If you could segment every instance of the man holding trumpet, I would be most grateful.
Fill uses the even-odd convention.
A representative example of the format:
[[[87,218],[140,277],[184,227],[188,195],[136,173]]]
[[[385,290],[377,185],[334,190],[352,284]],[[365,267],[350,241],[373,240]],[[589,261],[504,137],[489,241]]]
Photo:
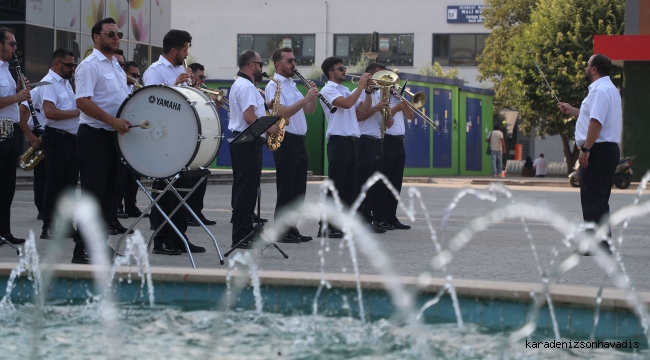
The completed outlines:
[[[295,74],[295,57],[291,48],[280,48],[273,52],[272,57],[276,70],[274,76],[280,83],[281,92],[279,110],[280,114],[289,120],[289,124],[285,128],[284,142],[273,154],[276,167],[276,180],[277,196],[275,212],[275,217],[282,211],[283,207],[295,202],[295,205],[300,206],[304,201],[306,190],[308,158],[305,142],[305,137],[307,130],[307,124],[305,113],[313,114],[316,108],[316,98],[319,94],[318,90],[313,82],[307,80],[305,84],[309,89],[305,97],[301,94],[292,78]],[[300,234],[295,224],[287,231],[279,242],[292,243],[311,241],[313,237]],[[270,81],[265,88],[266,101],[272,101],[277,88],[276,82]]]

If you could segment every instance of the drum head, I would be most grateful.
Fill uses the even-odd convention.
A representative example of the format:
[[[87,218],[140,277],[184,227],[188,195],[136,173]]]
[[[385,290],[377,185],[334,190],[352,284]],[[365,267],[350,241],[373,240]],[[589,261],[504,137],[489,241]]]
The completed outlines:
[[[191,163],[198,149],[198,136],[200,132],[199,118],[194,108],[188,101],[187,97],[171,87],[159,85],[145,87],[137,91],[125,100],[118,112],[117,117],[125,119],[135,125],[139,124],[144,120],[148,120],[151,126],[147,129],[133,128],[127,133],[123,135],[117,134],[117,143],[120,154],[130,168],[142,176],[157,178],[167,178],[173,176]]]

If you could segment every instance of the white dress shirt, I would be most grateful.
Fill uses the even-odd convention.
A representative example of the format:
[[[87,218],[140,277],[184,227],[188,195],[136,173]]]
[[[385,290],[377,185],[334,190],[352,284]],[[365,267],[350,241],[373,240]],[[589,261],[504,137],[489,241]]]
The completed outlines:
[[[595,143],[608,142],[619,143],[620,141],[622,126],[622,106],[621,97],[619,92],[612,82],[609,76],[598,79],[588,86],[589,92],[587,96],[581,104],[580,111],[575,130],[575,140],[578,146],[582,146],[586,140],[589,124],[592,118],[598,120],[602,125],[602,129]]]
[[[50,101],[58,110],[77,110],[74,92],[68,80],[64,79],[52,70],[50,70],[43,80],[46,81],[50,81],[53,85],[43,86],[41,91],[42,97],[41,102]],[[43,118],[46,118],[46,123],[48,127],[62,130],[72,134],[77,134],[80,117],[75,117],[63,120],[50,120],[45,117],[43,109]]]
[[[393,115],[393,126],[387,129],[386,130],[385,134],[397,136],[401,136],[405,135],[405,122],[404,124],[405,119],[403,111],[399,111]],[[390,108],[392,109],[401,102],[395,97],[391,95],[390,102]]]
[[[291,79],[275,73],[274,78],[280,82],[281,91],[280,104],[287,107],[291,106],[305,98],[297,88],[295,82]],[[289,124],[284,128],[286,132],[297,135],[305,135],[307,131],[307,124],[305,114],[303,109],[299,109],[293,116],[289,118]],[[277,86],[275,82],[269,81],[265,89],[265,93],[266,101],[270,101],[274,99],[275,93]]]
[[[85,98],[89,97],[91,101],[108,114],[115,117],[121,105],[129,94],[126,82],[126,75],[114,56],[110,61],[98,49],[93,49],[93,52],[80,63],[75,72],[76,92],[75,99]],[[85,124],[92,127],[113,131],[115,130],[111,126],[97,119],[95,119],[87,115],[82,111],[80,117],[79,124]]]
[[[174,66],[165,58],[161,55],[158,61],[154,62],[143,74],[143,82],[145,86],[162,84],[169,85],[175,85],[177,77],[186,71],[180,66]]]
[[[356,113],[356,109],[362,101],[357,101],[350,109],[340,108],[332,115],[324,104],[321,104],[328,122],[328,127],[326,135],[327,140],[332,135],[360,137],[360,133]],[[322,88],[320,92],[329,103],[333,104],[334,100],[340,97],[347,97],[352,94],[347,87],[343,86],[329,80],[326,85]]]
[[[16,83],[13,78],[9,70],[9,63],[4,61],[0,60],[0,97],[15,96],[17,88]],[[16,103],[12,103],[12,104],[0,109],[0,118],[8,118],[12,119],[13,123],[16,124],[19,122],[19,109],[16,98]]]
[[[378,111],[365,120],[358,122],[359,131],[361,135],[366,135],[381,139],[381,133],[382,115],[380,111]],[[380,101],[380,90],[374,90],[370,96],[372,100],[371,106],[376,106]],[[367,97],[364,91],[359,98],[365,100]]]
[[[42,87],[37,87],[30,90],[31,99],[36,112],[36,117],[41,127],[40,129],[43,130],[43,128],[46,124],[42,108],[42,89],[44,86],[40,86]],[[30,112],[27,124],[30,130],[34,131],[34,122]],[[20,105],[25,107],[29,112],[29,105],[27,101],[23,101]],[[46,85],[47,86],[51,85]]]
[[[244,111],[252,105],[255,113],[258,118],[266,115],[266,111],[264,103],[264,99],[259,92],[256,86],[248,79],[240,75],[233,84],[229,92],[230,113],[230,117],[228,129],[232,131],[238,131],[240,132],[246,129],[249,125],[244,119]]]

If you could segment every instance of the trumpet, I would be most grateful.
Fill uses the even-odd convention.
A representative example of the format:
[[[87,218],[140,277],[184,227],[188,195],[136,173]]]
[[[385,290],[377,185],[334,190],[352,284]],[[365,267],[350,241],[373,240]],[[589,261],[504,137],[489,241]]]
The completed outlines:
[[[135,91],[143,87],[144,86],[140,84],[137,79],[134,78],[128,74],[126,74],[127,78],[133,82],[133,91]]]
[[[224,109],[224,110],[229,111],[229,101],[224,95],[224,94],[223,90],[217,90],[211,89],[205,85],[201,83],[200,90],[202,91],[207,95],[214,95],[216,98],[215,102]]]
[[[193,81],[191,80],[193,75],[189,72],[187,71],[188,69],[186,61],[186,59],[183,59],[183,67],[188,74],[190,74],[190,78],[187,81],[187,85],[191,87],[195,86],[194,85]]]
[[[332,114],[336,112],[337,111],[337,107],[328,102],[325,97],[321,94],[319,94],[319,98],[329,109]],[[304,77],[298,70],[294,68],[293,70],[295,75],[297,75],[303,82],[307,88],[311,88],[310,84],[307,81]]]
[[[405,100],[408,106],[413,110],[415,114],[423,119],[426,123],[432,127],[434,131],[438,131],[438,126],[422,111],[418,109],[423,107],[427,100],[427,95],[423,92],[418,92],[414,94],[403,88],[404,87],[396,86],[391,88],[391,94],[399,101]],[[401,93],[404,93],[411,97],[412,101],[410,102],[403,97]]]

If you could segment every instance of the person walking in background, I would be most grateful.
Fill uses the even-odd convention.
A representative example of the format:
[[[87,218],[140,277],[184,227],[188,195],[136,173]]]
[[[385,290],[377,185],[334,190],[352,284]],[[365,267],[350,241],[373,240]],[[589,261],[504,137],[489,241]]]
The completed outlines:
[[[500,130],[500,124],[495,124],[492,133],[491,131],[485,141],[489,144],[491,150],[492,164],[493,176],[496,177],[500,176],[503,168],[503,164],[502,159],[506,148],[503,134]]]
[[[546,169],[548,164],[544,157],[544,154],[540,154],[538,158],[534,161],[533,165],[533,169],[535,172],[535,177],[545,177],[546,173]]]

